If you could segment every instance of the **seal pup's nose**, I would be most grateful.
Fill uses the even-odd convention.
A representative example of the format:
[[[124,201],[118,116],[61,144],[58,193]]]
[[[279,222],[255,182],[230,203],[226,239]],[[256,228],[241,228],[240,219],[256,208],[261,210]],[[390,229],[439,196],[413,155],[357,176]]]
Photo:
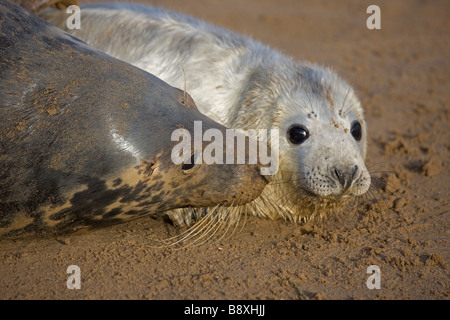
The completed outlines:
[[[355,166],[344,169],[336,167],[333,167],[331,170],[332,176],[335,180],[339,182],[343,189],[345,191],[349,189],[354,181],[358,175],[359,169],[357,165],[355,165]]]

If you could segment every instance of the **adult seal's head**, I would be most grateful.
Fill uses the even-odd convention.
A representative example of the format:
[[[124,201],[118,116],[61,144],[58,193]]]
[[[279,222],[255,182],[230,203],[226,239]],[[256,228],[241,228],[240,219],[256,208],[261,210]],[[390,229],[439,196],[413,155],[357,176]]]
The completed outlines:
[[[203,130],[214,128],[225,132],[225,128],[198,112],[192,100],[183,92],[172,87],[150,74],[92,49],[82,42],[18,7],[7,2],[0,2],[0,237],[16,236],[26,233],[61,233],[117,223],[143,216],[177,208],[243,204],[257,197],[263,189],[266,181],[260,174],[258,165],[237,165],[175,164],[172,160],[172,150],[179,141],[172,141],[172,132],[181,128],[193,133],[194,121],[201,121]],[[204,147],[200,143],[200,150],[191,150],[194,157]]]

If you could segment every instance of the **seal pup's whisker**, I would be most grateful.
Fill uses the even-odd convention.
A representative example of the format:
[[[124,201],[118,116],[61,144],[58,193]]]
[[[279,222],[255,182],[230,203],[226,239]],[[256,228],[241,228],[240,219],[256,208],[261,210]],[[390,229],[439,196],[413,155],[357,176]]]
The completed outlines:
[[[372,200],[370,203],[368,200],[369,206],[369,207],[374,208],[378,208],[380,212],[387,211],[390,209],[389,203],[387,199],[379,198],[377,196],[374,192],[373,189],[370,188],[367,193],[367,197],[371,196]]]
[[[184,70],[182,66],[180,64],[178,65],[181,70],[183,74],[184,83],[183,94],[183,104],[186,103],[187,103],[187,90],[186,75]]]
[[[344,98],[343,102],[339,111],[340,116],[341,115],[343,114],[343,110],[345,106],[346,100],[350,91],[350,86],[347,90],[347,91]]]
[[[360,96],[360,99],[353,99],[356,101],[353,101],[350,105],[346,106],[344,104],[343,109],[346,108],[346,111],[342,110],[341,114],[345,117],[346,116],[352,111],[358,111],[357,109],[359,109],[358,105],[359,105],[361,100],[365,98],[367,95]],[[352,109],[355,108],[357,108],[356,109]]]

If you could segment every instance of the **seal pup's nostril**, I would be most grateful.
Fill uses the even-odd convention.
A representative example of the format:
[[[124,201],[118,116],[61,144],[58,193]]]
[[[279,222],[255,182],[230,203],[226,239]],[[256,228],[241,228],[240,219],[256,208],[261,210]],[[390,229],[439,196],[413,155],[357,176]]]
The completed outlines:
[[[335,167],[333,167],[332,172],[333,177],[344,187],[346,182],[345,175],[342,170],[339,169]]]
[[[356,164],[355,166],[346,170],[345,171],[336,167],[333,167],[331,171],[332,175],[335,180],[339,182],[339,183],[345,191],[346,190],[350,188],[352,184],[356,179],[359,173],[359,168]]]
[[[353,169],[351,177],[353,182],[354,181],[355,181],[359,174],[359,169],[358,165],[355,165]]]

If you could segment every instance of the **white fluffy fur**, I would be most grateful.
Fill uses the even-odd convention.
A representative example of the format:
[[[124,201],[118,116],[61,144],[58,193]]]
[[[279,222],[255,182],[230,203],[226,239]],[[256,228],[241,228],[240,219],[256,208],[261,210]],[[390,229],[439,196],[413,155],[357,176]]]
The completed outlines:
[[[173,86],[183,89],[190,93],[201,112],[229,127],[243,129],[280,129],[280,171],[270,178],[272,182],[257,200],[246,206],[253,214],[273,218],[281,217],[295,221],[303,220],[315,215],[325,213],[338,198],[364,194],[370,186],[370,176],[364,164],[366,149],[366,126],[361,105],[352,88],[329,69],[305,62],[298,62],[256,41],[192,18],[172,12],[148,6],[129,4],[91,4],[81,8],[81,30],[66,30],[99,50],[137,66],[159,77]],[[292,124],[301,124],[309,130],[310,138],[300,145],[294,145],[287,140],[286,132]],[[349,190],[344,191],[333,173],[334,168],[341,168],[345,173],[356,166],[360,169]],[[48,10],[40,15],[53,23],[64,28],[67,14],[56,10]],[[350,133],[351,122],[359,120],[363,129],[363,139],[358,143]],[[172,213],[172,218],[181,223],[182,217]]]

